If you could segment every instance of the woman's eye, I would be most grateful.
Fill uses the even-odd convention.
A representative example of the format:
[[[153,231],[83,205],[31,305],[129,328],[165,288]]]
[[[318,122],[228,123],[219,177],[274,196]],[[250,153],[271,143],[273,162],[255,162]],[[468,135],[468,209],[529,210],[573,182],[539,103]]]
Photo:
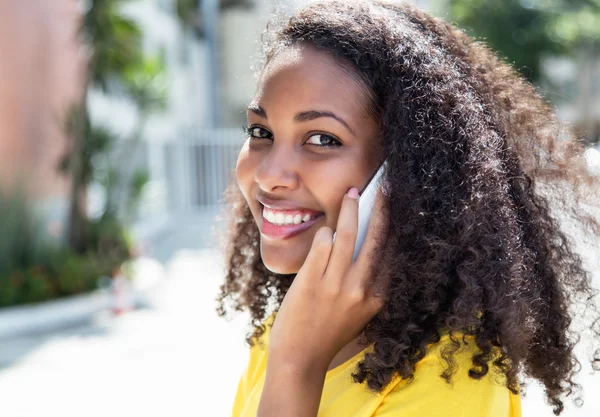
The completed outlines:
[[[310,136],[310,137],[306,143],[307,143],[319,146],[328,147],[332,147],[341,146],[341,144],[338,140],[333,137],[329,135],[323,134],[315,134]]]
[[[310,136],[306,143],[312,145],[323,147],[337,147],[342,145],[340,141],[330,135],[324,134],[318,133],[320,134],[314,134]],[[261,127],[255,126],[249,126],[251,127],[242,126],[243,129],[247,138],[258,139],[265,139],[272,140],[272,134],[267,130]]]
[[[243,129],[245,133],[246,137],[250,137],[256,139],[270,139],[270,132],[260,127],[249,127],[243,126]]]

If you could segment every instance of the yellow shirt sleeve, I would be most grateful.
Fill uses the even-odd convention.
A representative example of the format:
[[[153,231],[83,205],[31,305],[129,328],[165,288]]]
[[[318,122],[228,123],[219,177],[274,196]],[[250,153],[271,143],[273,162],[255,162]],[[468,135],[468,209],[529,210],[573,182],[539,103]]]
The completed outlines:
[[[455,360],[458,368],[449,385],[440,375],[445,368],[445,363],[439,355],[440,347],[438,344],[417,364],[413,381],[400,381],[386,396],[374,414],[375,417],[448,417],[521,417],[520,396],[512,394],[504,385],[505,379],[503,375],[498,375],[491,366],[487,375],[478,380],[469,377],[468,370],[472,367],[471,360],[473,348],[463,349],[455,354]]]
[[[249,386],[249,380],[248,375],[249,371],[247,366],[243,372],[239,380],[237,387],[236,393],[234,399],[232,411],[231,416],[239,416],[242,412],[242,408],[246,402],[248,394]]]
[[[265,348],[266,349],[267,344],[263,342],[268,332],[268,330],[261,336],[260,340],[264,343],[264,349],[257,340],[254,347],[250,348],[248,361],[245,369],[240,376],[234,401],[232,411],[232,416],[238,416],[242,415],[243,410],[247,402],[248,397],[260,378],[265,367],[267,357]],[[274,319],[270,316],[264,323],[268,324]]]

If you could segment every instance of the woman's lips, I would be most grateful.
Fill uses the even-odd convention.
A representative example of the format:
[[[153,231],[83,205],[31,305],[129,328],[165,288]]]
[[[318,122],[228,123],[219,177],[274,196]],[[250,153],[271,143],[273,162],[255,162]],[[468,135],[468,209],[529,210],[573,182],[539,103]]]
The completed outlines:
[[[261,215],[261,219],[260,230],[263,235],[275,240],[281,240],[290,238],[299,234],[308,229],[322,217],[325,215],[322,213],[307,222],[303,222],[299,224],[282,225],[278,225],[270,223]]]

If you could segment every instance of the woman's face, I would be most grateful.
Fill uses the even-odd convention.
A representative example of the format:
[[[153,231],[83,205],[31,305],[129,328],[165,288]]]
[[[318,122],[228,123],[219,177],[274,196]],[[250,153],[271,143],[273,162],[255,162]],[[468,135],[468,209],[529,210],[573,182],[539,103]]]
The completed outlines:
[[[260,231],[260,248],[262,260],[267,268],[275,273],[286,274],[297,273],[307,256],[315,233],[320,227],[329,226],[334,232],[344,195],[352,186],[362,190],[380,165],[379,124],[367,114],[365,90],[354,77],[351,70],[343,68],[330,56],[314,48],[297,46],[278,53],[268,64],[261,75],[256,92],[247,112],[249,135],[239,155],[236,171],[238,184],[245,197]]]

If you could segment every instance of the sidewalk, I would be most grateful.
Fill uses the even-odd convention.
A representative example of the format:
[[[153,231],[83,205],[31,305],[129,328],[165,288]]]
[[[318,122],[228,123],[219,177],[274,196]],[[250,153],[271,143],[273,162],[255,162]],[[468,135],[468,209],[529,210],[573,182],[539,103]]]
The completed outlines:
[[[150,242],[146,241],[146,253],[165,261],[164,276],[158,283],[148,278],[153,269],[142,272],[141,282],[150,281],[146,287],[153,288],[147,307],[114,318],[106,307],[88,314],[85,319],[56,326],[42,326],[21,336],[2,339],[0,346],[0,391],[2,395],[0,414],[13,417],[70,416],[142,415],[147,416],[228,416],[238,380],[247,359],[247,351],[245,346],[246,316],[241,315],[229,322],[216,316],[215,299],[222,276],[219,253],[202,248],[208,245],[214,216],[198,215],[180,216],[180,224],[172,228],[158,228]],[[44,314],[35,314],[35,319],[44,321]]]

